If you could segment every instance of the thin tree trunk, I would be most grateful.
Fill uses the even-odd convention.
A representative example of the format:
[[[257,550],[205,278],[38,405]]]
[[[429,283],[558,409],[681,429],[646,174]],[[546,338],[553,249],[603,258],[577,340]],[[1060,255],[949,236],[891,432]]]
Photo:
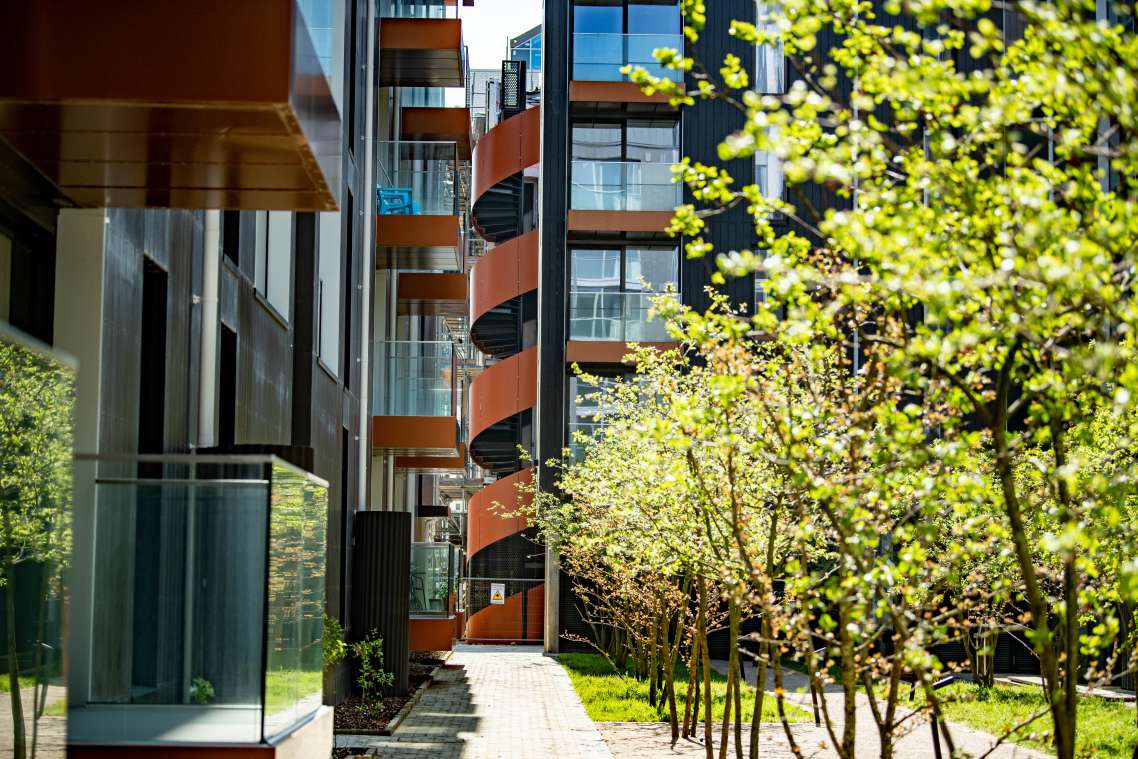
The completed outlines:
[[[4,574],[6,581],[4,589],[5,602],[7,650],[9,687],[13,724],[13,759],[26,759],[27,746],[21,692],[19,684],[19,668],[17,650],[15,595],[13,568],[10,558],[5,557]],[[4,522],[9,523],[9,518],[6,514]],[[6,524],[7,530],[10,534],[10,524]]]
[[[732,604],[729,623],[731,646],[730,652],[733,660],[729,666],[735,674],[734,685],[734,694],[735,710],[734,715],[735,729],[736,759],[743,759],[742,736],[742,705],[741,694],[743,675],[738,645],[738,641],[740,634],[740,611],[737,605]]]
[[[44,562],[38,601],[38,608],[37,629],[35,638],[34,665],[35,679],[33,689],[33,702],[32,735],[30,756],[34,759],[37,748],[39,719],[42,715],[46,702],[47,685],[43,669],[43,647],[49,579],[51,562]],[[40,694],[42,689],[42,699]]]
[[[760,654],[756,666],[756,692],[751,724],[750,746],[748,755],[749,759],[759,759],[759,746],[760,730],[765,693],[766,659],[762,654],[763,646],[770,648],[769,644],[760,642],[759,648]],[[762,629],[762,635],[763,639],[769,639],[769,624],[764,614]]]
[[[702,575],[699,579],[699,634],[703,682],[705,759],[713,759],[713,705],[711,684],[710,661],[707,638],[707,603],[706,582]]]
[[[839,630],[840,654],[842,666],[843,712],[844,718],[842,740],[842,749],[845,756],[854,756],[856,740],[856,721],[857,671],[854,660],[854,642],[847,628],[849,617],[849,601],[844,595],[839,601]]]

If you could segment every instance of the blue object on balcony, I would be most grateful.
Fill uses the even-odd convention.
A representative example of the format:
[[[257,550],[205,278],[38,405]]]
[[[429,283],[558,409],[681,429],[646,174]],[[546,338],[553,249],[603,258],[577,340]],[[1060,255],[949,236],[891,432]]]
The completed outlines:
[[[399,214],[417,215],[421,213],[420,205],[412,199],[412,188],[387,187],[378,187],[377,196],[378,213],[382,215]]]

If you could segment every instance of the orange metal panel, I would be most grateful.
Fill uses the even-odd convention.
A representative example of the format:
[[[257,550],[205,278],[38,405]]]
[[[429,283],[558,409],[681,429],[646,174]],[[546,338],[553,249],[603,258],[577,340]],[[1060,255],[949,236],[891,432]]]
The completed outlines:
[[[377,216],[376,231],[377,247],[457,247],[459,243],[459,217],[448,215],[410,215],[382,214]]]
[[[483,256],[470,269],[470,322],[474,322],[489,310],[510,299],[538,287],[538,230],[534,229],[493,248]]]
[[[486,606],[473,614],[467,622],[466,637],[467,641],[506,642],[524,640],[521,636],[521,592],[507,596],[504,604]],[[527,590],[526,640],[538,640],[543,637],[544,609],[544,583]]]
[[[571,81],[569,87],[569,100],[580,102],[614,102],[637,103],[666,103],[670,100],[667,95],[657,94],[650,96],[644,94],[638,85],[631,82],[592,81]]]
[[[569,340],[566,344],[566,363],[593,364],[606,364],[615,365],[625,363],[623,359],[629,352],[628,343],[616,341],[601,341]],[[665,342],[640,343],[661,350],[674,347],[675,343]]]
[[[409,621],[410,651],[452,651],[455,634],[456,623],[454,617],[427,618],[423,617],[412,617]]]
[[[380,63],[379,86],[465,86],[462,60],[462,28],[460,19],[398,18],[383,18],[380,23]]]
[[[51,3],[0,3],[0,28],[18,30],[0,49],[0,135],[79,205],[316,210],[336,210],[339,187],[341,121],[326,78],[293,0],[204,0],[194,3],[91,3],[84,0],[57,0]]]
[[[401,272],[398,277],[398,300],[424,301],[437,300],[455,300],[465,302],[467,297],[467,275],[459,273],[435,273]]]
[[[573,231],[616,232],[664,232],[669,225],[674,214],[670,211],[612,211],[570,210],[568,214],[568,230]]]
[[[470,402],[469,418],[470,428],[469,439],[473,439],[495,423],[534,406],[536,402],[537,372],[537,350],[535,346],[488,367],[472,381],[469,392]]]
[[[464,107],[403,107],[400,113],[400,127],[402,139],[416,141],[453,141],[457,143],[460,159],[470,160],[472,153],[471,120],[469,108]]]
[[[532,483],[533,468],[526,468],[514,474],[500,479],[473,495],[469,501],[467,522],[468,526],[467,555],[472,556],[485,547],[502,539],[526,529],[529,525],[528,519],[522,516],[503,518],[499,513],[514,511],[520,506],[529,506],[534,499],[531,493],[518,493],[518,484],[528,485]]]
[[[453,417],[419,416],[374,416],[373,421],[373,451],[398,452],[409,454],[445,456],[457,455],[459,448],[457,420]]]
[[[473,161],[473,186],[472,201],[476,201],[494,185],[524,169],[537,164],[540,159],[540,134],[541,122],[539,106],[535,106],[498,124],[480,139],[474,150]]]

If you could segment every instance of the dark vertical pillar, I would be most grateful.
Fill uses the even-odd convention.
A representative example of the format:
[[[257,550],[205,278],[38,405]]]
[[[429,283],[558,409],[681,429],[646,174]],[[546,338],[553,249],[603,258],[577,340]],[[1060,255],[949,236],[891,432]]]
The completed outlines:
[[[543,36],[545,47],[539,199],[541,205],[539,233],[538,342],[538,375],[536,443],[539,487],[545,491],[553,487],[553,472],[542,464],[549,458],[559,456],[564,443],[565,425],[566,246],[568,167],[569,66],[570,50],[568,0],[546,0]],[[545,568],[545,650],[553,653],[558,649],[560,572],[556,554],[547,553]]]
[[[384,639],[384,668],[394,675],[391,693],[406,693],[408,689],[411,516],[410,512],[363,511],[355,514],[353,528],[352,566],[353,570],[351,627],[348,633],[349,643],[361,640],[374,630]]]

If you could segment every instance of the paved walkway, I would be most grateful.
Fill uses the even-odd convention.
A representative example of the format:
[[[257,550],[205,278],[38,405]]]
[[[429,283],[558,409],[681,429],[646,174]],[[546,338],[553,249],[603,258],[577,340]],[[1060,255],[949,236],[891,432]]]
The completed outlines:
[[[543,655],[539,647],[458,645],[448,663],[462,665],[462,669],[441,669],[436,676],[438,682],[428,689],[392,738],[359,738],[359,754],[396,759],[427,757],[434,759],[516,759],[520,757],[555,757],[569,759],[611,759],[611,755],[595,725],[589,720],[564,671],[555,659]],[[341,739],[337,746],[349,743]]]

